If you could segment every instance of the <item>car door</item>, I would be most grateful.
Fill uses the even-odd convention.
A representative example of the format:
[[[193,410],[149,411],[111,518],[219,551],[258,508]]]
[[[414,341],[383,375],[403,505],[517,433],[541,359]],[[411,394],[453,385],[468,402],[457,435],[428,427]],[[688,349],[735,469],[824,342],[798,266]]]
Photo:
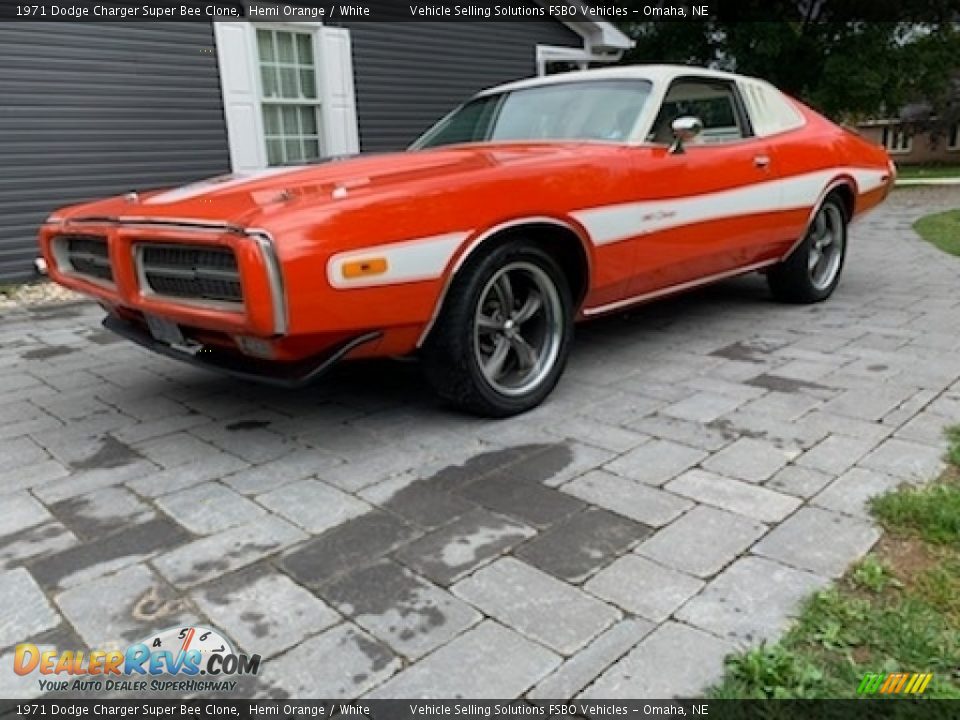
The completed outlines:
[[[777,181],[777,168],[768,141],[755,136],[735,82],[711,77],[683,76],[672,81],[646,140],[651,144],[638,149],[636,176],[642,190],[637,221],[640,234],[636,239],[636,270],[630,293],[633,297],[764,263],[772,257],[777,216],[781,201]],[[697,116],[703,124],[703,131],[678,151],[673,145],[671,124],[677,117]]]

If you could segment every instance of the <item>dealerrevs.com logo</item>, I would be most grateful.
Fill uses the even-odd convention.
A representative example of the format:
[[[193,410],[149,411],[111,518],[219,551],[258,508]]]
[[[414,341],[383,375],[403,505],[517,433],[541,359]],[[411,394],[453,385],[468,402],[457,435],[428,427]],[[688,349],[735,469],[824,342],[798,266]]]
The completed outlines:
[[[39,688],[45,692],[157,691],[162,692],[229,691],[236,689],[237,681],[228,679],[233,676],[257,675],[262,657],[236,653],[227,639],[217,631],[206,627],[194,626],[171,628],[141,642],[135,643],[123,650],[51,650],[41,648],[34,644],[21,644],[16,647],[13,660],[15,673],[22,676],[38,673]]]

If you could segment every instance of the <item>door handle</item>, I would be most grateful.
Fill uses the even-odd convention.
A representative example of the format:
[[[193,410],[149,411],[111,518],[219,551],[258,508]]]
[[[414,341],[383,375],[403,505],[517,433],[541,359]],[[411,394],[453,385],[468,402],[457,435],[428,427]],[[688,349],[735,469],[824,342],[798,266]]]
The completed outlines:
[[[765,169],[769,167],[770,163],[770,157],[766,155],[759,155],[754,157],[754,165],[758,168]]]

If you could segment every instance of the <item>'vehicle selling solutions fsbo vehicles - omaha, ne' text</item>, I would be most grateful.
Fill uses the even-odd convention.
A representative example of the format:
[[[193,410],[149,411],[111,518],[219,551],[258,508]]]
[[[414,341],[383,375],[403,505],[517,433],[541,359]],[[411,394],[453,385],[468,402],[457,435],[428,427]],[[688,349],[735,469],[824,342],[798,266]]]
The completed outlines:
[[[550,393],[564,370],[574,322],[733,275],[763,270],[775,298],[800,303],[822,302],[836,289],[846,255],[848,223],[883,200],[893,186],[895,169],[884,150],[839,127],[762,80],[693,67],[641,65],[563,74],[515,82],[480,93],[442,119],[405,152],[341,159],[216,178],[170,190],[135,193],[66,208],[52,214],[39,231],[43,254],[53,280],[98,299],[108,311],[107,327],[163,354],[248,377],[291,386],[308,382],[339,359],[419,354],[427,377],[441,396],[472,412],[501,417],[533,408]]]

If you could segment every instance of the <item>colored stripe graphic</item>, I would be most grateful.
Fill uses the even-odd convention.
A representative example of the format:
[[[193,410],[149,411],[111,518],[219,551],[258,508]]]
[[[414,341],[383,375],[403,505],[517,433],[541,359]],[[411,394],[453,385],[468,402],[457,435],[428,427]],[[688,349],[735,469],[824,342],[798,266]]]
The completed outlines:
[[[901,677],[901,673],[889,673],[879,692],[885,694],[892,693],[897,683]]]
[[[877,673],[867,673],[864,676],[857,690],[857,694],[872,694],[877,692],[885,676]]]
[[[932,679],[933,673],[867,673],[863,677],[857,689],[857,694],[862,695],[879,694],[920,694],[924,692]]]

